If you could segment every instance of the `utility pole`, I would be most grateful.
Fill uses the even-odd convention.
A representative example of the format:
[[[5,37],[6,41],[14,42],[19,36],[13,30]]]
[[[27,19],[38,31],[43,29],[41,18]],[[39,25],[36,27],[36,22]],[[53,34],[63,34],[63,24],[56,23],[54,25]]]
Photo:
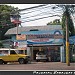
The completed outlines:
[[[66,62],[67,66],[70,66],[70,62],[69,49],[69,32],[68,19],[68,14],[67,16],[68,9],[66,7]]]

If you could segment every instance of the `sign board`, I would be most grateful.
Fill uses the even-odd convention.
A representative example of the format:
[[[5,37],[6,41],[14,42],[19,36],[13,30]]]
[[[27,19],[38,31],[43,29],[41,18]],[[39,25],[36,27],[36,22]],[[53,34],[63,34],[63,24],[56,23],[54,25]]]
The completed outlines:
[[[46,32],[48,31],[42,32],[38,32],[38,31],[32,34],[28,34],[27,36],[27,40],[32,39],[42,39],[46,38],[53,39],[63,39],[63,32],[59,30],[53,30],[55,31],[50,31]],[[39,35],[39,33],[40,33],[40,34]]]
[[[26,40],[26,35],[22,34],[23,35],[16,35],[16,40]]]
[[[59,34],[60,35],[56,34],[40,34],[42,35],[38,34],[40,35],[27,35],[27,39],[34,39],[45,38],[49,38],[53,39],[51,38],[58,39],[62,39],[63,37],[63,35]]]

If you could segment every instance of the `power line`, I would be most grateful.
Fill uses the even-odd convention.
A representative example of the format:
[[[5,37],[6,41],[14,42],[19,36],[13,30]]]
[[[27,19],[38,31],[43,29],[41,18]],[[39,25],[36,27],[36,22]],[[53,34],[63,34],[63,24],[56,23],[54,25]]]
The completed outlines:
[[[38,15],[41,16],[44,14],[49,15],[47,14],[51,14],[53,13],[43,12],[43,14],[41,13],[37,14],[33,16],[22,18],[20,19],[25,19],[38,16]]]
[[[46,8],[47,9],[49,9],[49,7],[52,8],[54,6],[49,5],[51,6],[43,7],[35,9],[37,10],[32,9],[33,11],[28,12],[24,13],[20,13],[20,15],[28,14],[33,12],[40,11]],[[57,11],[62,11],[58,9]],[[54,12],[55,12],[55,11],[54,10]]]
[[[40,7],[48,5],[49,4],[44,4],[42,5],[36,6],[28,8],[18,10],[19,12],[31,9]]]
[[[20,19],[27,19],[33,17],[31,18],[38,16],[48,15],[52,14],[53,15],[55,13],[50,13],[50,11],[45,11],[47,12],[44,12],[31,16],[23,18]]]
[[[59,16],[60,17],[59,15],[51,15],[53,16],[48,16],[35,19],[31,20],[29,20],[21,23],[23,23],[33,21],[42,19],[55,16]]]
[[[43,4],[44,5],[34,6],[35,7],[25,8],[25,9],[21,9],[17,11],[14,11],[14,12],[21,12],[21,11],[24,11],[27,10],[27,11],[29,10],[32,9],[32,10],[36,11],[36,10],[34,10],[34,8],[38,8],[38,10],[42,11],[40,9],[45,9],[46,8],[48,9],[50,6],[47,6],[47,5],[49,5],[49,4]],[[30,22],[30,21],[40,20],[40,19],[48,18],[48,17],[53,17],[53,15],[52,16],[45,16],[45,17],[41,17],[36,19],[29,20],[24,22]],[[42,12],[41,14],[40,13],[33,16],[30,16],[30,17],[34,17],[39,15],[42,15],[45,14],[47,15],[52,13],[48,13],[46,14],[46,12],[44,12],[44,13]],[[6,12],[2,14],[8,14],[9,12]],[[27,17],[25,18],[26,19],[26,18],[29,18],[29,17]],[[39,8],[40,6],[41,8]],[[56,16],[55,14],[54,16]],[[46,6],[46,7],[45,6]],[[51,7],[52,7],[52,6]],[[30,13],[30,12],[29,12]],[[28,14],[28,13],[27,13]],[[59,16],[59,15],[58,15]],[[24,19],[24,18],[23,18]],[[23,23],[23,22],[22,23]]]
[[[9,14],[20,12],[22,11],[31,9],[40,7],[48,5],[49,4],[45,4],[41,5],[28,8],[22,9],[17,10],[12,12],[8,12],[0,13],[0,15]]]
[[[22,15],[30,13],[37,11],[41,11],[41,9],[45,8],[43,9],[48,8],[51,6],[46,6],[48,7],[44,7],[40,8],[42,7],[35,9],[37,10],[31,9],[34,10],[26,13],[20,13],[20,15]]]
[[[26,13],[22,13],[22,15],[25,15],[25,18],[21,18],[21,19],[25,19],[38,16],[39,15],[40,16],[46,14],[44,15],[48,14],[46,15],[51,14],[53,15],[53,13],[47,13],[51,11],[42,12],[42,10],[41,12],[43,13],[40,13],[33,16],[26,17],[26,14],[29,14],[30,12],[30,14],[36,11],[37,10]],[[42,6],[42,9],[48,8],[47,9],[51,6],[48,6],[43,8]],[[54,13],[60,13],[55,11],[54,11]],[[60,11],[62,10],[57,9]],[[39,11],[40,11],[40,9],[38,9]]]

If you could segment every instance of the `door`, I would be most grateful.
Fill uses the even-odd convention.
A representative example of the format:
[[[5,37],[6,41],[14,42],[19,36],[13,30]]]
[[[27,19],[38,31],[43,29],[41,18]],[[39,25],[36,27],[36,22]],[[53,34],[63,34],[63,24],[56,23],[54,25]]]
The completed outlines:
[[[36,60],[36,55],[39,50],[33,50],[33,59]]]
[[[10,53],[9,57],[9,61],[18,61],[19,56],[18,55],[14,50],[11,50]]]
[[[3,61],[9,61],[9,51],[7,50],[0,50],[0,59],[1,57]]]

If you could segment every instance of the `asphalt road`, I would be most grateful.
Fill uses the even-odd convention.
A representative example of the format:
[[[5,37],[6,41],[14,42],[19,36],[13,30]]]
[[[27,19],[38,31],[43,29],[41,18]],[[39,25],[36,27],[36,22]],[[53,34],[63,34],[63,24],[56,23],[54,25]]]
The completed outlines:
[[[32,62],[28,64],[24,64],[14,63],[4,64],[0,65],[0,70],[4,70],[2,71],[7,70],[7,71],[12,70],[16,70],[14,71],[19,70],[26,70],[24,71],[29,70],[27,71],[36,70],[75,70],[75,63],[70,63],[70,67],[69,65],[68,67],[66,63],[56,62]]]

